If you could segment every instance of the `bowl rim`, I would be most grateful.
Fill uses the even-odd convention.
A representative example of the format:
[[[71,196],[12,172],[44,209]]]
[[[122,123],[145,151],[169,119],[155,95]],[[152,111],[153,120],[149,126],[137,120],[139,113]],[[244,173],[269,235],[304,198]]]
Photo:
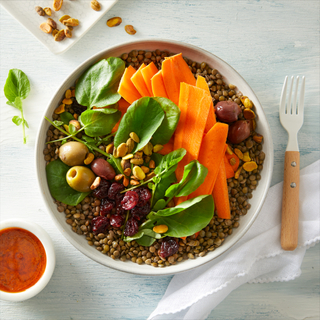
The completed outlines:
[[[89,57],[69,74],[58,88],[53,95],[44,111],[38,130],[35,143],[36,147],[35,150],[37,181],[40,193],[47,209],[50,215],[58,229],[71,244],[82,253],[94,261],[118,271],[134,274],[152,276],[171,275],[188,271],[210,262],[225,253],[239,241],[246,233],[255,221],[261,210],[262,206],[265,201],[267,193],[271,183],[274,158],[274,153],[273,144],[270,126],[267,120],[265,113],[259,100],[252,89],[242,76],[231,66],[221,58],[210,52],[194,45],[174,40],[164,39],[156,39],[149,38],[145,39],[123,42],[104,49]],[[203,259],[197,259],[197,265],[187,268],[180,267],[179,270],[172,270],[174,266],[170,266],[170,268],[150,268],[150,271],[142,270],[131,270],[121,261],[115,266],[111,265],[108,260],[109,258],[113,261],[110,257],[104,261],[98,258],[88,250],[76,242],[73,238],[74,235],[71,236],[66,232],[49,206],[48,200],[41,188],[40,176],[42,168],[38,157],[39,151],[39,144],[41,129],[45,122],[44,117],[48,111],[54,99],[62,88],[66,86],[70,79],[76,75],[84,66],[88,67],[93,64],[104,56],[108,55],[109,52],[131,45],[142,46],[147,43],[156,43],[162,45],[168,44],[169,45],[184,47],[184,48],[199,52],[214,59],[228,68],[241,79],[250,92],[250,98],[254,97],[259,106],[259,111],[258,116],[265,118],[265,128],[268,133],[268,140],[263,143],[268,145],[268,152],[269,164],[268,168],[264,168],[267,176],[265,186],[262,197],[256,211],[251,219],[239,233],[232,243],[228,244],[224,244],[225,247],[223,251],[209,259],[201,261]],[[105,255],[101,255],[103,259]]]
[[[33,297],[42,291],[46,286],[50,280],[53,274],[55,268],[56,260],[54,246],[52,241],[50,237],[46,231],[42,227],[35,223],[22,219],[9,219],[0,222],[0,230],[14,227],[24,229],[30,232],[37,237],[42,244],[45,250],[46,254],[46,267],[44,272],[40,279],[32,286],[24,291],[15,293],[7,292],[0,290],[0,300],[11,301],[23,301],[29,299]]]

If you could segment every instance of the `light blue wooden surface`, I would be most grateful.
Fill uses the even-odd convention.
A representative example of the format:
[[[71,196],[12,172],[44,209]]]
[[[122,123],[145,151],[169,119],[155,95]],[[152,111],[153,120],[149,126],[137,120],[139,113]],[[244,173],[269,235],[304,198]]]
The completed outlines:
[[[178,40],[196,45],[215,54],[233,66],[252,87],[263,106],[271,128],[274,142],[275,158],[272,185],[282,180],[283,172],[283,157],[288,136],[279,123],[278,108],[281,89],[285,75],[306,75],[305,122],[299,134],[299,143],[301,154],[301,168],[319,159],[319,124],[320,120],[319,103],[319,45],[319,2],[295,0],[267,1],[212,1],[208,0],[194,1],[119,0],[109,13],[90,30],[86,36],[67,52],[59,56],[54,56],[0,7],[0,92],[1,106],[0,110],[1,130],[0,142],[1,152],[0,210],[1,220],[13,217],[25,218],[39,223],[46,229],[54,241],[57,257],[57,265],[52,279],[42,293],[28,301],[17,303],[0,302],[0,319],[146,319],[163,295],[171,277],[144,277],[125,274],[100,266],[76,251],[59,232],[46,212],[35,185],[34,152],[36,132],[44,110],[53,93],[72,70],[91,55],[109,46],[132,40],[150,38],[164,38]],[[287,283],[279,283],[243,285],[227,297],[211,314],[208,319],[319,319],[319,244],[307,251],[302,267],[302,277]],[[22,142],[21,128],[15,127],[10,118],[17,112],[6,104],[2,89],[8,72],[12,68],[20,68],[28,75],[32,86],[31,94],[25,102],[25,116],[30,124],[28,145],[24,146]],[[124,24],[110,30],[104,23],[112,16],[121,16]],[[127,24],[133,24],[137,31],[135,36],[127,35],[122,27]]]

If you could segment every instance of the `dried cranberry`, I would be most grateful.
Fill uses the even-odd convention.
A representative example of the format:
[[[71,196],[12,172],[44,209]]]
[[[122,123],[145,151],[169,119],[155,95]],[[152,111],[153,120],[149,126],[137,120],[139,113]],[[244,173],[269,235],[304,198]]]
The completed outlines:
[[[122,208],[126,210],[130,210],[136,206],[139,200],[139,195],[134,191],[127,191],[122,201],[121,202]]]
[[[133,218],[137,220],[140,220],[146,217],[150,212],[150,205],[151,204],[147,203],[142,207],[135,206],[131,211],[130,211]]]
[[[159,252],[159,256],[160,256],[163,258],[165,258],[173,255],[178,252],[179,246],[176,240],[170,237],[166,237],[163,241],[160,248]]]
[[[110,224],[110,222],[109,218],[101,216],[98,216],[93,218],[91,223],[92,229],[92,230],[94,234],[105,233]]]
[[[100,215],[103,216],[107,215],[115,206],[115,202],[112,200],[105,198],[106,199],[102,199],[100,207]]]
[[[100,184],[93,192],[93,196],[99,199],[102,199],[107,197],[108,196],[108,192],[111,185],[111,184],[108,180],[102,179],[101,180]]]
[[[114,227],[117,227],[118,228],[122,226],[125,220],[124,216],[117,214],[115,214],[111,216],[110,221],[110,225]]]
[[[125,211],[122,207],[121,203],[120,203],[116,205],[116,214],[122,215],[125,214]]]
[[[122,191],[124,190],[124,186],[122,184],[115,182],[110,186],[108,193],[108,198],[114,200],[116,199],[117,194],[118,194]]]
[[[137,205],[141,207],[142,207],[151,199],[152,195],[148,188],[139,188],[135,190],[139,195],[139,201]]]
[[[116,205],[121,205],[121,202],[124,197],[124,194],[118,193],[117,195],[116,193],[115,199]]]
[[[137,233],[139,229],[138,222],[138,221],[131,217],[132,218],[129,218],[126,224],[124,231],[124,235],[127,236],[132,236]]]

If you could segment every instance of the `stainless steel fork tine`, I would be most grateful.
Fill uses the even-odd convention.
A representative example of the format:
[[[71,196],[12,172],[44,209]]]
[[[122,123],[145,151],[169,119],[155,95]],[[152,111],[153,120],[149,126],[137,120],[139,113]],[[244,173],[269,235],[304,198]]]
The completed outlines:
[[[292,75],[291,79],[290,88],[288,98],[287,106],[286,111],[285,113],[288,114],[292,114],[291,99],[292,95],[292,91],[293,87],[294,78]]]
[[[284,82],[282,89],[280,103],[280,114],[286,113],[285,112],[285,104],[286,98],[287,82],[288,76],[286,76]]]
[[[302,79],[302,83],[301,87],[300,96],[298,107],[297,114],[303,113],[304,103],[305,84],[305,78],[303,75]]]
[[[298,89],[299,81],[299,77],[298,75],[296,79],[296,83],[294,97],[292,104],[292,114],[297,114],[297,99]]]

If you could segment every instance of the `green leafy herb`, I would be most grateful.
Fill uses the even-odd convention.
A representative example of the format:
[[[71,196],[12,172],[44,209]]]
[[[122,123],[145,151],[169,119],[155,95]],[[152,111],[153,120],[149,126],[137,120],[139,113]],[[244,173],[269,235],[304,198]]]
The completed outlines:
[[[69,125],[69,123],[71,120],[75,120],[75,119],[71,113],[67,112],[64,112],[60,114],[60,118],[63,123],[67,125]]]
[[[174,132],[177,126],[180,116],[180,109],[170,100],[166,98],[158,97],[153,97],[153,99],[157,101],[160,105],[165,113],[165,116],[161,124],[157,130],[153,135],[151,141],[153,145],[160,144],[164,145],[164,144],[168,143]]]
[[[122,97],[117,92],[120,81],[125,68],[125,63],[121,58],[110,57],[107,59],[103,59],[92,66],[83,73],[76,84],[75,96],[78,103],[90,109],[94,106],[99,107],[105,107],[116,103]]]
[[[122,143],[127,141],[131,132],[135,132],[138,136],[140,140],[133,151],[138,150],[142,148],[149,142],[153,135],[161,124],[165,116],[164,112],[160,105],[157,101],[152,98],[147,97],[143,97],[132,104],[127,110],[120,122],[119,127],[115,136],[114,143],[116,147]]]
[[[187,196],[196,190],[204,181],[208,173],[208,169],[196,160],[192,161],[184,167],[184,171],[183,176],[180,182],[171,186],[167,190],[165,194],[166,197],[171,198],[176,197]]]
[[[98,112],[101,110],[98,109],[94,110],[87,110],[83,112],[79,118],[79,121],[84,128],[85,134],[91,137],[103,136],[109,134],[116,123],[120,120],[121,116],[121,112],[117,111],[111,114],[107,114],[103,112]]]
[[[159,165],[154,169],[155,174],[158,174],[164,170],[168,170],[179,163],[185,155],[186,154],[186,150],[182,148],[181,148],[171,152],[163,157]]]
[[[58,159],[49,163],[46,167],[46,172],[49,189],[52,197],[59,201],[68,205],[75,206],[81,202],[90,192],[84,193],[79,192],[75,190],[69,186],[66,180],[66,175],[70,167],[68,166]]]
[[[18,69],[10,69],[4,88],[4,93],[7,99],[8,99],[7,104],[19,110],[20,112],[20,116],[15,116],[11,119],[17,126],[22,125],[23,133],[23,139],[24,145],[26,142],[25,127],[29,128],[28,124],[24,117],[22,104],[22,100],[26,99],[29,94],[30,90],[30,83],[26,74],[22,71]]]

